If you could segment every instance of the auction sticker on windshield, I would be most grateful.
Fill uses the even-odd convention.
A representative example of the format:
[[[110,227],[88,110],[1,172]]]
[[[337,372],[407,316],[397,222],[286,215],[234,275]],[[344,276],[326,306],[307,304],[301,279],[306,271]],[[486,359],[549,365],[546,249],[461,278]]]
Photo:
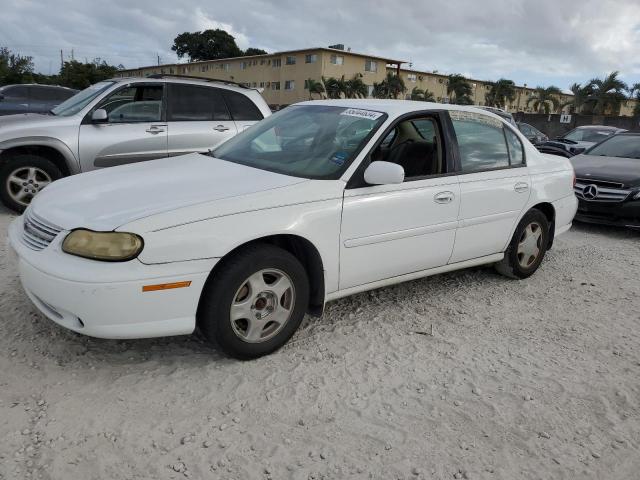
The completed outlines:
[[[341,113],[341,115],[345,115],[373,120],[377,120],[379,118],[383,115],[382,113],[373,111],[359,109],[349,108]]]

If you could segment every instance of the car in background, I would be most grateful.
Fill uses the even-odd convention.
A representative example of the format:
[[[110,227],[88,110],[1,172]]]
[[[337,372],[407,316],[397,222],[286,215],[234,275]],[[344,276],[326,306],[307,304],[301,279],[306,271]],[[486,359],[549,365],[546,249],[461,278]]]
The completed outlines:
[[[173,76],[153,75],[145,78],[115,78],[94,84],[52,109],[49,115],[28,114],[0,117],[0,198],[7,207],[16,211],[23,211],[37,193],[53,181],[65,176],[96,169],[197,152],[206,152],[267,116],[271,115],[271,111],[258,91],[232,82]]]
[[[553,154],[569,158],[583,152],[592,146],[612,135],[628,131],[617,127],[597,125],[590,125],[577,127],[558,138],[544,142],[536,147],[543,153]]]
[[[58,86],[31,84],[19,84],[17,85],[7,85],[0,87],[0,115],[7,115],[27,113],[47,113],[53,108],[76,94],[78,91],[70,88]]]
[[[259,357],[279,349],[295,332],[307,312],[320,316],[327,301],[400,282],[477,265],[495,265],[500,274],[524,280],[537,270],[556,237],[570,228],[577,207],[570,161],[540,154],[519,131],[494,114],[466,106],[395,100],[350,100],[307,101],[287,107],[204,155],[196,153],[79,175],[56,182],[36,197],[23,216],[14,220],[9,229],[10,242],[17,254],[22,285],[32,302],[48,319],[76,332],[104,338],[134,338],[189,334],[197,328],[228,354],[243,359]]]
[[[480,109],[488,111],[495,114],[499,116],[512,125],[517,128],[518,126],[512,114],[502,109],[494,107],[486,106],[475,106]]]
[[[640,133],[620,133],[608,138],[581,154],[574,156],[571,160],[576,173],[575,193],[579,200],[578,212],[575,218],[579,221],[636,228],[640,228]]]
[[[528,140],[534,145],[538,145],[547,141],[548,141],[548,136],[543,133],[531,125],[523,122],[518,122],[517,125],[519,129]]]

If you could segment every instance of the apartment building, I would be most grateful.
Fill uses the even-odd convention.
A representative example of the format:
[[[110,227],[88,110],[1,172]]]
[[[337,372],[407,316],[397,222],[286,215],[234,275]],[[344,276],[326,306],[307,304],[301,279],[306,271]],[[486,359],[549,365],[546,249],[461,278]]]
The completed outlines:
[[[374,83],[382,83],[388,71],[401,75],[408,90],[404,93],[408,99],[414,87],[432,92],[437,102],[448,103],[450,99],[447,92],[448,76],[440,73],[401,68],[405,61],[354,52],[337,45],[338,48],[324,47],[285,51],[269,54],[185,63],[168,64],[123,70],[117,74],[122,77],[130,76],[143,77],[152,74],[167,74],[186,75],[237,82],[253,88],[260,88],[265,99],[273,109],[310,99],[306,85],[307,79],[319,80],[330,77],[350,79],[359,74],[371,93]],[[516,87],[516,98],[505,108],[511,112],[533,112],[532,103],[526,104],[536,90],[526,85]],[[469,79],[472,89],[473,104],[483,106],[486,102],[485,97],[492,85],[488,81]],[[631,116],[636,102],[631,100],[622,106],[620,115]],[[564,94],[559,98],[563,104],[572,96]]]

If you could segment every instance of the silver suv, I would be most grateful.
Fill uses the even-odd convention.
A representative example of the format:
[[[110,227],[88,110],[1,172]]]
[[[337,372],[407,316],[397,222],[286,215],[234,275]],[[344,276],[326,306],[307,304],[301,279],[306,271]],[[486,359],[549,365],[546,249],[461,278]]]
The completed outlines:
[[[100,82],[80,92],[51,110],[50,114],[25,114],[0,117],[0,198],[7,207],[19,212],[24,210],[34,196],[49,183],[62,177],[101,168],[195,152],[206,152],[270,114],[270,109],[258,91],[230,82],[182,77],[157,75],[144,78],[119,78]]]

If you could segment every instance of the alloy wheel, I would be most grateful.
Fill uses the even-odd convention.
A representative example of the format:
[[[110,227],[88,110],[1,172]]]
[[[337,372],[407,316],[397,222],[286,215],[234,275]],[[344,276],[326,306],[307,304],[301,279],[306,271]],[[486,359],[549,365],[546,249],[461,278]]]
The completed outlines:
[[[41,169],[36,167],[20,167],[11,172],[7,178],[6,183],[6,188],[12,200],[23,206],[28,206],[33,197],[52,181],[48,173]]]

